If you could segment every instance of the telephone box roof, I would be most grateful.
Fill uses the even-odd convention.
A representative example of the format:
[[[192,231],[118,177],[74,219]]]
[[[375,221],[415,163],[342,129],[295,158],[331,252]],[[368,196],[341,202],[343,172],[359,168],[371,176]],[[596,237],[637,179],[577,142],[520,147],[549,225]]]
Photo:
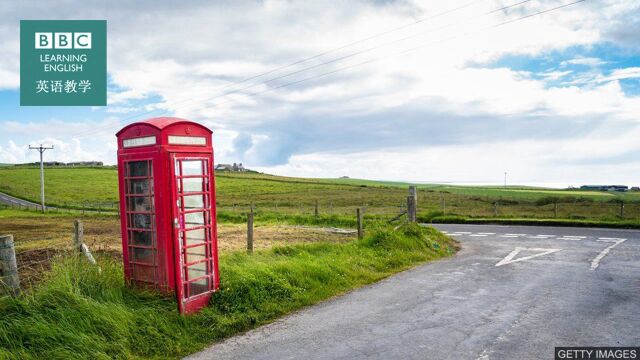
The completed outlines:
[[[157,117],[141,121],[130,124],[126,126],[116,133],[116,136],[118,136],[126,130],[131,127],[136,126],[142,124],[146,124],[160,130],[160,131],[169,126],[181,123],[187,123],[191,125],[195,125],[207,130],[211,133],[211,130],[195,122],[185,119],[173,117]]]

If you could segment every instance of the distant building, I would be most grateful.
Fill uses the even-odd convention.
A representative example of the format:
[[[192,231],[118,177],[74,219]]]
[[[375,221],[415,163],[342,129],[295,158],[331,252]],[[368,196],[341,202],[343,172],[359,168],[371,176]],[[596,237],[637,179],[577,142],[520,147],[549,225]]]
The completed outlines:
[[[349,179],[349,176],[341,176],[340,179]]]
[[[79,162],[72,162],[65,164],[68,166],[76,166],[80,167],[87,166],[103,166],[103,162],[99,161],[83,161]]]
[[[591,191],[622,191],[620,192],[628,191],[628,186],[622,185],[584,185],[580,187],[580,190]]]
[[[634,187],[632,187],[631,186],[630,191],[640,191],[640,187],[636,187],[638,186]]]
[[[245,168],[244,167],[242,163],[234,163],[232,164],[218,164],[215,166],[215,170],[218,171],[224,171],[241,172],[245,172],[249,170]]]
[[[43,166],[54,167],[66,167],[64,166],[73,167],[100,167],[104,166],[102,161],[87,161],[73,162],[67,163],[55,161],[51,161],[49,162],[43,162]],[[41,164],[38,162],[32,162],[34,163],[18,164],[19,165],[38,166]]]

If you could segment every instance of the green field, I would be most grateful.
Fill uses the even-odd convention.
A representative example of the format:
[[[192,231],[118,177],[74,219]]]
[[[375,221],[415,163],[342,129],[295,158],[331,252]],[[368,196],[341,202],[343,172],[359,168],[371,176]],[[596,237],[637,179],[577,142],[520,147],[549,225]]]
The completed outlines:
[[[367,215],[392,216],[402,211],[407,195],[408,183],[350,179],[311,179],[284,177],[251,173],[221,173],[216,174],[217,205],[221,212],[244,213],[253,202],[259,212],[306,215],[313,214],[316,201],[321,215],[352,215],[357,207],[365,207]],[[545,218],[588,219],[613,221],[623,219],[640,219],[640,192],[621,193],[522,187],[498,187],[462,186],[429,184],[419,186],[419,211],[425,213],[438,213],[471,217]],[[47,168],[45,177],[47,205],[65,208],[97,208],[115,211],[118,203],[117,172],[113,167],[106,168]],[[0,191],[25,199],[37,202],[39,198],[39,177],[37,168],[25,168],[8,167],[0,169]],[[625,202],[622,215],[620,209],[620,200]]]

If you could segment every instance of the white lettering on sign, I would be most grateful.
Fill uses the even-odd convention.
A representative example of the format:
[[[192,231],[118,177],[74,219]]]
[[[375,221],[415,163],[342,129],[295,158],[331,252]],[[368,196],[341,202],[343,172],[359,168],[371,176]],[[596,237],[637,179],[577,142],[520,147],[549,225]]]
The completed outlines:
[[[35,49],[91,49],[92,43],[92,34],[89,32],[58,32],[54,33],[50,32],[35,32]]]
[[[184,145],[206,145],[206,138],[204,137],[186,136],[179,136],[169,135],[168,140],[169,144]]]
[[[156,143],[156,137],[154,136],[150,136],[146,137],[142,137],[126,139],[123,140],[123,147],[125,148],[143,146],[151,145],[155,145]]]

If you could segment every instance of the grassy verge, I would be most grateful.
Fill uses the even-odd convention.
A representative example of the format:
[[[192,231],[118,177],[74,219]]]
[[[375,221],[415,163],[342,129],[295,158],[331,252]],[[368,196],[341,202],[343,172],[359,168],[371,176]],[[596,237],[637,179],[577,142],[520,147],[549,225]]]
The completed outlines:
[[[356,221],[355,212],[352,216],[346,215],[328,215],[324,214],[318,216],[302,214],[286,214],[268,211],[259,211],[255,213],[254,221],[264,224],[277,224],[300,225],[341,227],[356,227]],[[50,209],[46,213],[33,209],[23,209],[9,208],[0,204],[0,218],[22,218],[26,217],[33,218],[45,217],[64,218],[77,218],[81,217],[102,218],[117,218],[118,214],[114,212],[104,212],[100,213],[94,212],[71,212],[54,209]],[[244,212],[238,212],[221,210],[217,212],[217,219],[218,223],[227,223],[238,224],[247,222],[247,214]],[[379,215],[365,215],[366,220],[381,220],[384,218]]]
[[[474,224],[518,225],[539,226],[555,226],[578,227],[598,227],[611,228],[634,229],[640,229],[640,222],[635,220],[613,220],[609,221],[605,220],[562,219],[543,219],[521,218],[475,218],[459,216],[444,216],[426,217],[427,216],[417,219],[422,222],[441,223]]]
[[[0,306],[0,358],[18,359],[41,358],[174,358],[198,351],[212,342],[268,322],[286,313],[376,281],[417,264],[452,254],[457,248],[456,244],[436,231],[415,226],[403,226],[397,232],[385,227],[373,228],[363,240],[346,243],[324,243],[292,245],[257,252],[250,256],[238,251],[221,256],[221,290],[215,294],[210,306],[195,316],[183,317],[178,315],[173,301],[155,294],[131,289],[124,285],[121,264],[105,257],[100,259],[101,273],[85,264],[82,258],[60,258],[53,266],[46,279],[28,294],[17,298],[1,298]]]

